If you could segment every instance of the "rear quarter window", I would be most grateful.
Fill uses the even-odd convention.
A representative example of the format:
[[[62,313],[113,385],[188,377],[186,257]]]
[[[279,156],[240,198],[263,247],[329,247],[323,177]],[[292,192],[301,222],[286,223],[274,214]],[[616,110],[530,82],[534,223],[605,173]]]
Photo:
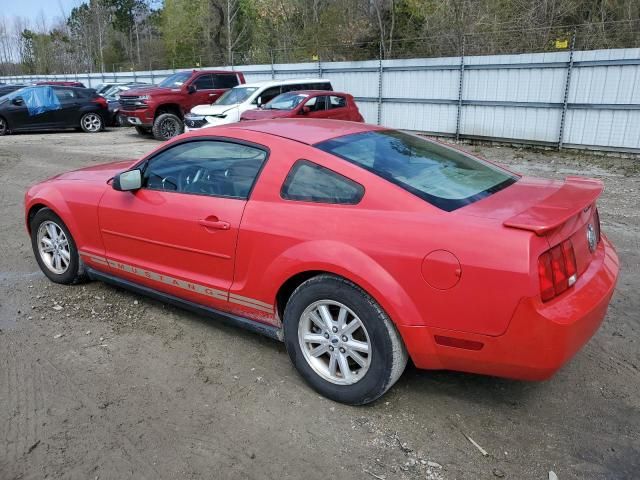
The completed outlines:
[[[286,178],[281,190],[281,198],[288,200],[335,204],[358,204],[364,195],[364,188],[359,184],[338,173],[307,160],[298,160],[293,166]]]
[[[219,89],[225,89],[232,88],[238,85],[239,83],[238,79],[236,74],[214,74],[213,76],[214,84],[214,88]]]

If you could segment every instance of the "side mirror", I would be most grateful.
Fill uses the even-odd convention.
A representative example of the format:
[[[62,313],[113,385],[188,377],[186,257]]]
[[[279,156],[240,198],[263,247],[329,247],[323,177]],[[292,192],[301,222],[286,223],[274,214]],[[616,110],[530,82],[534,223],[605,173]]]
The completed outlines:
[[[119,191],[132,191],[140,189],[142,185],[142,175],[141,170],[137,169],[126,171],[115,176],[112,185],[112,189]]]
[[[190,84],[189,86],[188,84],[187,91],[190,95],[191,94],[195,93],[197,90],[196,86],[194,84]]]
[[[300,111],[299,113],[302,115],[306,115],[311,112],[311,108],[308,106],[303,106]]]
[[[18,96],[19,97],[15,97],[12,101],[12,105],[13,104],[17,106],[21,106],[24,105],[24,101],[23,98]]]

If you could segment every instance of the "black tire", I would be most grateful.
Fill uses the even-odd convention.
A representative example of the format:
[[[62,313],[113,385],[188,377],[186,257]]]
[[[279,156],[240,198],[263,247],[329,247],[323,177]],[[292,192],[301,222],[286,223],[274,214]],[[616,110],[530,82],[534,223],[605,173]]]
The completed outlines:
[[[99,113],[95,112],[88,112],[83,114],[80,120],[80,127],[84,132],[89,133],[97,133],[104,130],[105,123],[103,117]]]
[[[6,121],[3,117],[0,117],[0,136],[4,136],[5,135],[9,132],[8,127],[8,125]]]
[[[39,266],[43,272],[52,282],[63,284],[72,284],[77,283],[86,279],[83,266],[78,254],[76,245],[67,227],[57,214],[47,208],[38,211],[30,223],[32,247],[35,256]],[[38,233],[41,226],[47,222],[52,222],[57,225],[64,234],[68,242],[69,260],[68,265],[65,271],[61,273],[56,273],[45,261],[39,250],[38,239]]]
[[[165,113],[158,116],[154,121],[152,130],[154,138],[158,140],[165,141],[184,132],[184,126],[182,120],[177,115],[170,113]]]
[[[152,134],[152,129],[151,127],[147,127],[135,126],[135,129],[136,131],[139,135],[148,136]]]
[[[324,396],[338,402],[351,405],[363,405],[374,401],[384,394],[400,377],[405,368],[408,357],[405,347],[399,334],[389,317],[372,297],[350,281],[332,275],[324,274],[312,278],[302,283],[292,294],[285,308],[283,325],[285,344],[291,360],[298,371],[311,387]],[[361,378],[354,383],[341,385],[324,378],[311,366],[303,353],[298,331],[303,311],[324,299],[341,304],[356,314],[367,331],[370,353],[368,368]],[[336,338],[327,341],[329,346],[333,350],[330,342],[335,342]],[[333,355],[326,351],[324,355]]]

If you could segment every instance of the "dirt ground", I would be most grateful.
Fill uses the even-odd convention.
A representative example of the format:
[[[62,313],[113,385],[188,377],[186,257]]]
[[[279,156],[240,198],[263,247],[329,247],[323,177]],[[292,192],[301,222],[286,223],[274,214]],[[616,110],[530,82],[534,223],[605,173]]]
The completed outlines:
[[[640,477],[640,214],[639,209],[640,161],[573,153],[471,145],[465,147],[526,173],[556,178],[582,173],[603,179],[607,188],[599,204],[604,231],[616,244],[623,267],[616,293],[603,326],[585,348],[549,382],[528,383],[449,372],[419,371],[410,366],[395,387],[377,403],[366,407],[347,407],[319,397],[297,376],[281,344],[97,282],[69,287],[51,284],[38,269],[23,224],[23,194],[28,185],[63,171],[113,160],[137,157],[158,145],[156,141],[139,137],[132,129],[112,129],[101,134],[65,133],[13,135],[0,140],[0,479],[327,479],[547,479],[552,469],[560,479],[631,479]],[[489,453],[484,457],[468,436]]]

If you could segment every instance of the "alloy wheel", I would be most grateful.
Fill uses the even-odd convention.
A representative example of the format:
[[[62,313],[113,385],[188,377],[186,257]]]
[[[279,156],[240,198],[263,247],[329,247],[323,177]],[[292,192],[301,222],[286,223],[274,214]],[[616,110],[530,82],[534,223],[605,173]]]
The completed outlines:
[[[160,128],[160,132],[163,138],[168,139],[172,138],[178,134],[178,127],[173,119],[167,118],[161,121]]]
[[[4,119],[2,118],[0,118],[0,136],[5,134],[7,129],[7,125]]]
[[[355,313],[342,303],[330,300],[321,300],[315,302],[307,307],[302,314],[298,326],[298,341],[305,359],[312,369],[325,380],[338,385],[351,385],[362,379],[369,369],[371,362],[371,342],[367,331],[363,323]]]
[[[82,124],[85,130],[89,132],[98,132],[102,127],[102,121],[100,117],[96,114],[91,113],[85,115],[82,119]]]
[[[52,272],[59,275],[64,274],[69,267],[71,259],[71,253],[69,243],[65,233],[59,225],[52,221],[45,221],[38,227],[37,239],[38,251],[41,258],[46,267]]]

